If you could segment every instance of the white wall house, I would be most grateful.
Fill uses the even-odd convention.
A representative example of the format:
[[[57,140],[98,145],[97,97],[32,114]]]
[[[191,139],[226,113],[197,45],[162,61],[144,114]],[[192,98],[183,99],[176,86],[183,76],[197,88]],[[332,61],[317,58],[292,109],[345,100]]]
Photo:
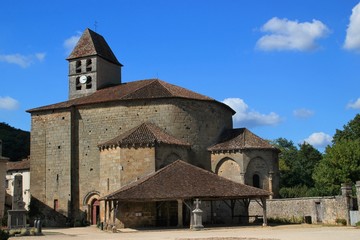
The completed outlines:
[[[7,165],[6,180],[5,184],[6,192],[6,203],[8,206],[12,205],[12,200],[14,189],[13,183],[15,175],[21,175],[22,177],[23,187],[22,192],[22,196],[24,204],[24,208],[29,211],[30,197],[30,160],[29,158],[21,161],[15,162],[8,162]]]
[[[2,189],[5,189],[5,180],[6,170],[6,166],[8,159],[8,158],[2,156],[2,140],[0,140],[0,219],[2,218],[4,214],[5,198],[5,191]]]

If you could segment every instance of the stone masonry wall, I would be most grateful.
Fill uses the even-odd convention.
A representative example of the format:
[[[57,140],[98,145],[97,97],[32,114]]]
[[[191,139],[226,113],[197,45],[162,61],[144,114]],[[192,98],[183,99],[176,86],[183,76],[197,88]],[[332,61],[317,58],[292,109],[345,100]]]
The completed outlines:
[[[32,197],[38,200],[48,206],[46,216],[50,222],[53,217],[51,212],[55,207],[55,200],[57,200],[57,212],[65,216],[69,215],[69,202],[71,198],[71,113],[67,111],[49,112],[51,111],[40,114],[32,114],[32,121],[31,144],[31,160],[30,164],[31,172],[30,186]]]
[[[312,223],[316,223],[335,224],[335,219],[347,219],[347,212],[346,201],[344,197],[340,196],[336,196],[332,197],[305,198],[283,199],[277,199],[267,200],[267,218],[281,218],[290,219],[294,218],[299,219],[304,219],[305,216],[311,216]],[[262,215],[262,208],[255,202],[251,202],[249,209],[249,215]]]
[[[156,226],[156,202],[149,202],[147,203],[124,203],[120,205],[117,215],[115,224],[117,228],[143,227]]]
[[[279,179],[278,164],[278,159],[277,155],[274,151],[270,150],[259,150],[253,149],[249,151],[219,153],[215,153],[211,154],[211,170],[219,175],[235,181],[241,183],[253,186],[253,175],[258,174],[260,178],[260,187],[266,190],[270,191],[269,182],[269,178],[272,177],[273,186],[272,190],[277,197],[279,189],[275,186],[278,186]]]

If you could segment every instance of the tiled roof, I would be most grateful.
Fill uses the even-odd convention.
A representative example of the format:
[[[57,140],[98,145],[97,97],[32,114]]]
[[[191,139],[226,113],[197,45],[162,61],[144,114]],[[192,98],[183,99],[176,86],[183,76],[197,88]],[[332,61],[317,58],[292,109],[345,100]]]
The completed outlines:
[[[109,46],[105,40],[102,36],[87,28],[83,33],[75,47],[67,59],[68,60],[80,58],[97,55],[115,64],[122,66],[120,62],[119,62]]]
[[[234,150],[255,149],[266,149],[279,150],[273,146],[263,139],[259,137],[247,129],[245,128],[239,128],[237,129],[232,129],[224,131],[220,138],[218,143],[208,148],[209,151],[230,151]]]
[[[110,199],[116,199],[122,201],[156,201],[199,198],[204,200],[208,199],[233,199],[256,198],[268,197],[271,193],[265,190],[238,183],[232,181],[205,170],[179,160],[178,160],[173,163],[154,173],[140,179],[121,188],[113,193],[103,197],[101,200]]]
[[[163,143],[172,145],[191,146],[186,141],[180,140],[168,134],[163,130],[154,124],[146,122],[130,130],[111,140],[99,145],[99,147],[116,146],[127,147],[135,145],[146,146],[152,146],[158,143],[159,144]]]
[[[33,112],[37,111],[59,109],[67,108],[74,106],[93,104],[106,102],[117,101],[123,101],[145,99],[175,98],[183,98],[217,102],[217,101],[213,99],[178,86],[167,83],[158,79],[148,79],[146,80],[141,80],[127,83],[111,87],[106,88],[99,90],[92,94],[88,96],[82,97],[59,103],[41,107],[28,110],[28,112]],[[218,103],[232,109],[226,105],[219,102]]]
[[[28,158],[26,159],[21,160],[23,161],[9,162],[7,164],[7,171],[14,170],[25,170],[30,169],[30,159]]]

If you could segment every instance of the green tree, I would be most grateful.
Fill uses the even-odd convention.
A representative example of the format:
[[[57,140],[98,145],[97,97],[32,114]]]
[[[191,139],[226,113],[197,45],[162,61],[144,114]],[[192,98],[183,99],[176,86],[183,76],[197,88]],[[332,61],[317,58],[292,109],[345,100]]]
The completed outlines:
[[[316,149],[311,145],[305,142],[303,144],[299,145],[299,150],[297,156],[297,160],[294,165],[294,171],[295,171],[294,175],[299,179],[300,179],[299,183],[309,188],[314,187],[315,184],[312,176],[315,168],[318,165],[322,158],[322,154]]]
[[[322,154],[316,149],[311,145],[305,142],[303,144],[299,144],[297,148],[292,141],[287,140],[283,138],[279,138],[272,142],[273,144],[281,150],[279,157],[280,179],[280,197],[297,197],[314,196],[318,194],[314,188],[315,183],[312,177],[315,168],[319,163],[322,158]]]
[[[333,143],[335,144],[340,141],[343,140],[353,140],[360,139],[360,114],[357,114],[354,118],[345,125],[343,126],[343,130],[341,130],[337,129],[335,134],[333,137]]]
[[[328,147],[322,160],[316,168],[313,175],[315,182],[316,187],[321,194],[322,195],[336,195],[340,193],[340,188],[342,183],[353,183],[360,179],[360,139],[350,140],[343,139],[341,140],[336,140],[336,143],[332,147]]]
[[[274,145],[281,151],[279,155],[279,159],[280,181],[280,188],[285,187],[289,187],[293,186],[293,180],[292,176],[293,172],[292,169],[293,163],[297,157],[297,149],[293,142],[288,140],[284,138],[279,138],[271,142]]]

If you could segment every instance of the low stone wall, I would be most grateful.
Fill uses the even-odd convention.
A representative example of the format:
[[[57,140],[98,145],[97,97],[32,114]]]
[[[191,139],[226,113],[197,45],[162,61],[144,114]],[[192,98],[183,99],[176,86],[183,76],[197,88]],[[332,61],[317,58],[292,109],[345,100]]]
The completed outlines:
[[[332,197],[322,197],[300,198],[278,199],[271,199],[267,200],[267,218],[301,219],[311,216],[311,223],[315,223],[335,224],[335,219],[348,219],[347,202],[345,197],[341,196],[334,196]],[[262,208],[255,202],[251,202],[249,208],[249,215],[262,215]]]

